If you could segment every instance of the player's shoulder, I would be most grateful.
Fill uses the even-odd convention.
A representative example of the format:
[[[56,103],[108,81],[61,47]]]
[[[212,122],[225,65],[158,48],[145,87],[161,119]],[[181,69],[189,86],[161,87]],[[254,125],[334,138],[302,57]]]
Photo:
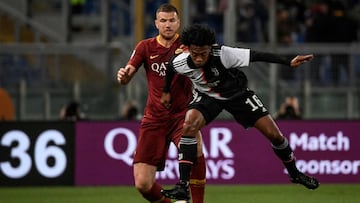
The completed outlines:
[[[171,60],[171,62],[174,68],[178,68],[183,66],[186,65],[187,65],[187,59],[189,55],[189,52],[185,51],[186,52],[180,52],[182,53],[175,54]]]
[[[150,37],[152,38],[147,38],[139,41],[137,44],[137,46],[149,46],[149,45],[151,46],[152,44],[156,44],[157,42],[155,37]]]
[[[190,53],[188,52],[180,52],[182,53],[175,54],[172,61],[174,62],[186,60]]]
[[[221,48],[222,46],[218,44],[213,44],[211,48],[212,55],[215,56],[220,56],[221,50]]]

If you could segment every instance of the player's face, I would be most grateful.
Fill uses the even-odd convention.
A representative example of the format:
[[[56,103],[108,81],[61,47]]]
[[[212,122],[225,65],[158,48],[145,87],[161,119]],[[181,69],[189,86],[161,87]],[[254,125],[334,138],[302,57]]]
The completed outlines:
[[[159,31],[160,36],[168,40],[173,38],[176,34],[180,26],[180,21],[176,12],[161,12],[157,13],[157,19],[155,20],[155,24],[156,26]]]
[[[211,50],[211,46],[207,45],[203,46],[200,46],[190,45],[189,48],[190,55],[193,62],[196,67],[201,67],[205,65],[209,58],[209,57]]]

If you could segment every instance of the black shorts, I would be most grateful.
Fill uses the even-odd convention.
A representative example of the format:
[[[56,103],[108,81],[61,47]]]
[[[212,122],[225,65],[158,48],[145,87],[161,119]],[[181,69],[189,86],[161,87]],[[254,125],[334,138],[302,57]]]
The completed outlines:
[[[267,110],[263,105],[263,104],[256,94],[252,90],[246,89],[244,93],[240,95],[229,100],[219,100],[202,93],[195,90],[194,99],[189,105],[189,109],[196,109],[200,111],[203,115],[205,119],[207,124],[214,120],[221,112],[223,110],[228,111],[235,119],[235,120],[245,128],[252,127],[258,119],[269,114]]]

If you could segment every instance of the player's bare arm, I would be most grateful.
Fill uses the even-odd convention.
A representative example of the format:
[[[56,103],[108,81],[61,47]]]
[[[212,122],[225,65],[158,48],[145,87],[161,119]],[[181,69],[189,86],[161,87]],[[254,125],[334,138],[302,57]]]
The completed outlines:
[[[126,65],[125,67],[121,67],[118,71],[117,75],[117,79],[119,83],[124,85],[128,83],[134,75],[136,71],[135,67],[131,65]]]
[[[307,55],[298,55],[291,60],[290,66],[293,67],[297,67],[313,59],[315,57],[311,54]]]
[[[265,62],[282,64],[290,66],[295,68],[313,59],[314,58],[313,54],[303,55],[298,55],[295,57],[291,59],[287,58],[282,55],[271,53],[259,51],[250,50],[250,62],[260,61]]]

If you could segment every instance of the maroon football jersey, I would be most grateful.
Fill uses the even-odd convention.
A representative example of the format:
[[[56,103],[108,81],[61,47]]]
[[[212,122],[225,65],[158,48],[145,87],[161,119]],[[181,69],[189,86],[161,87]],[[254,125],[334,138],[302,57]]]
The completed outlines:
[[[192,85],[189,79],[181,75],[176,75],[172,81],[171,92],[171,107],[168,109],[163,106],[160,102],[160,100],[162,93],[166,71],[167,64],[171,57],[175,54],[175,50],[180,47],[180,43],[179,36],[169,49],[161,45],[157,37],[155,37],[143,40],[138,43],[133,52],[130,60],[128,63],[139,69],[143,63],[145,70],[148,83],[148,96],[146,106],[144,113],[144,119],[155,119],[159,121],[166,120],[170,117],[170,118],[176,114],[185,114],[188,105],[192,98]]]

